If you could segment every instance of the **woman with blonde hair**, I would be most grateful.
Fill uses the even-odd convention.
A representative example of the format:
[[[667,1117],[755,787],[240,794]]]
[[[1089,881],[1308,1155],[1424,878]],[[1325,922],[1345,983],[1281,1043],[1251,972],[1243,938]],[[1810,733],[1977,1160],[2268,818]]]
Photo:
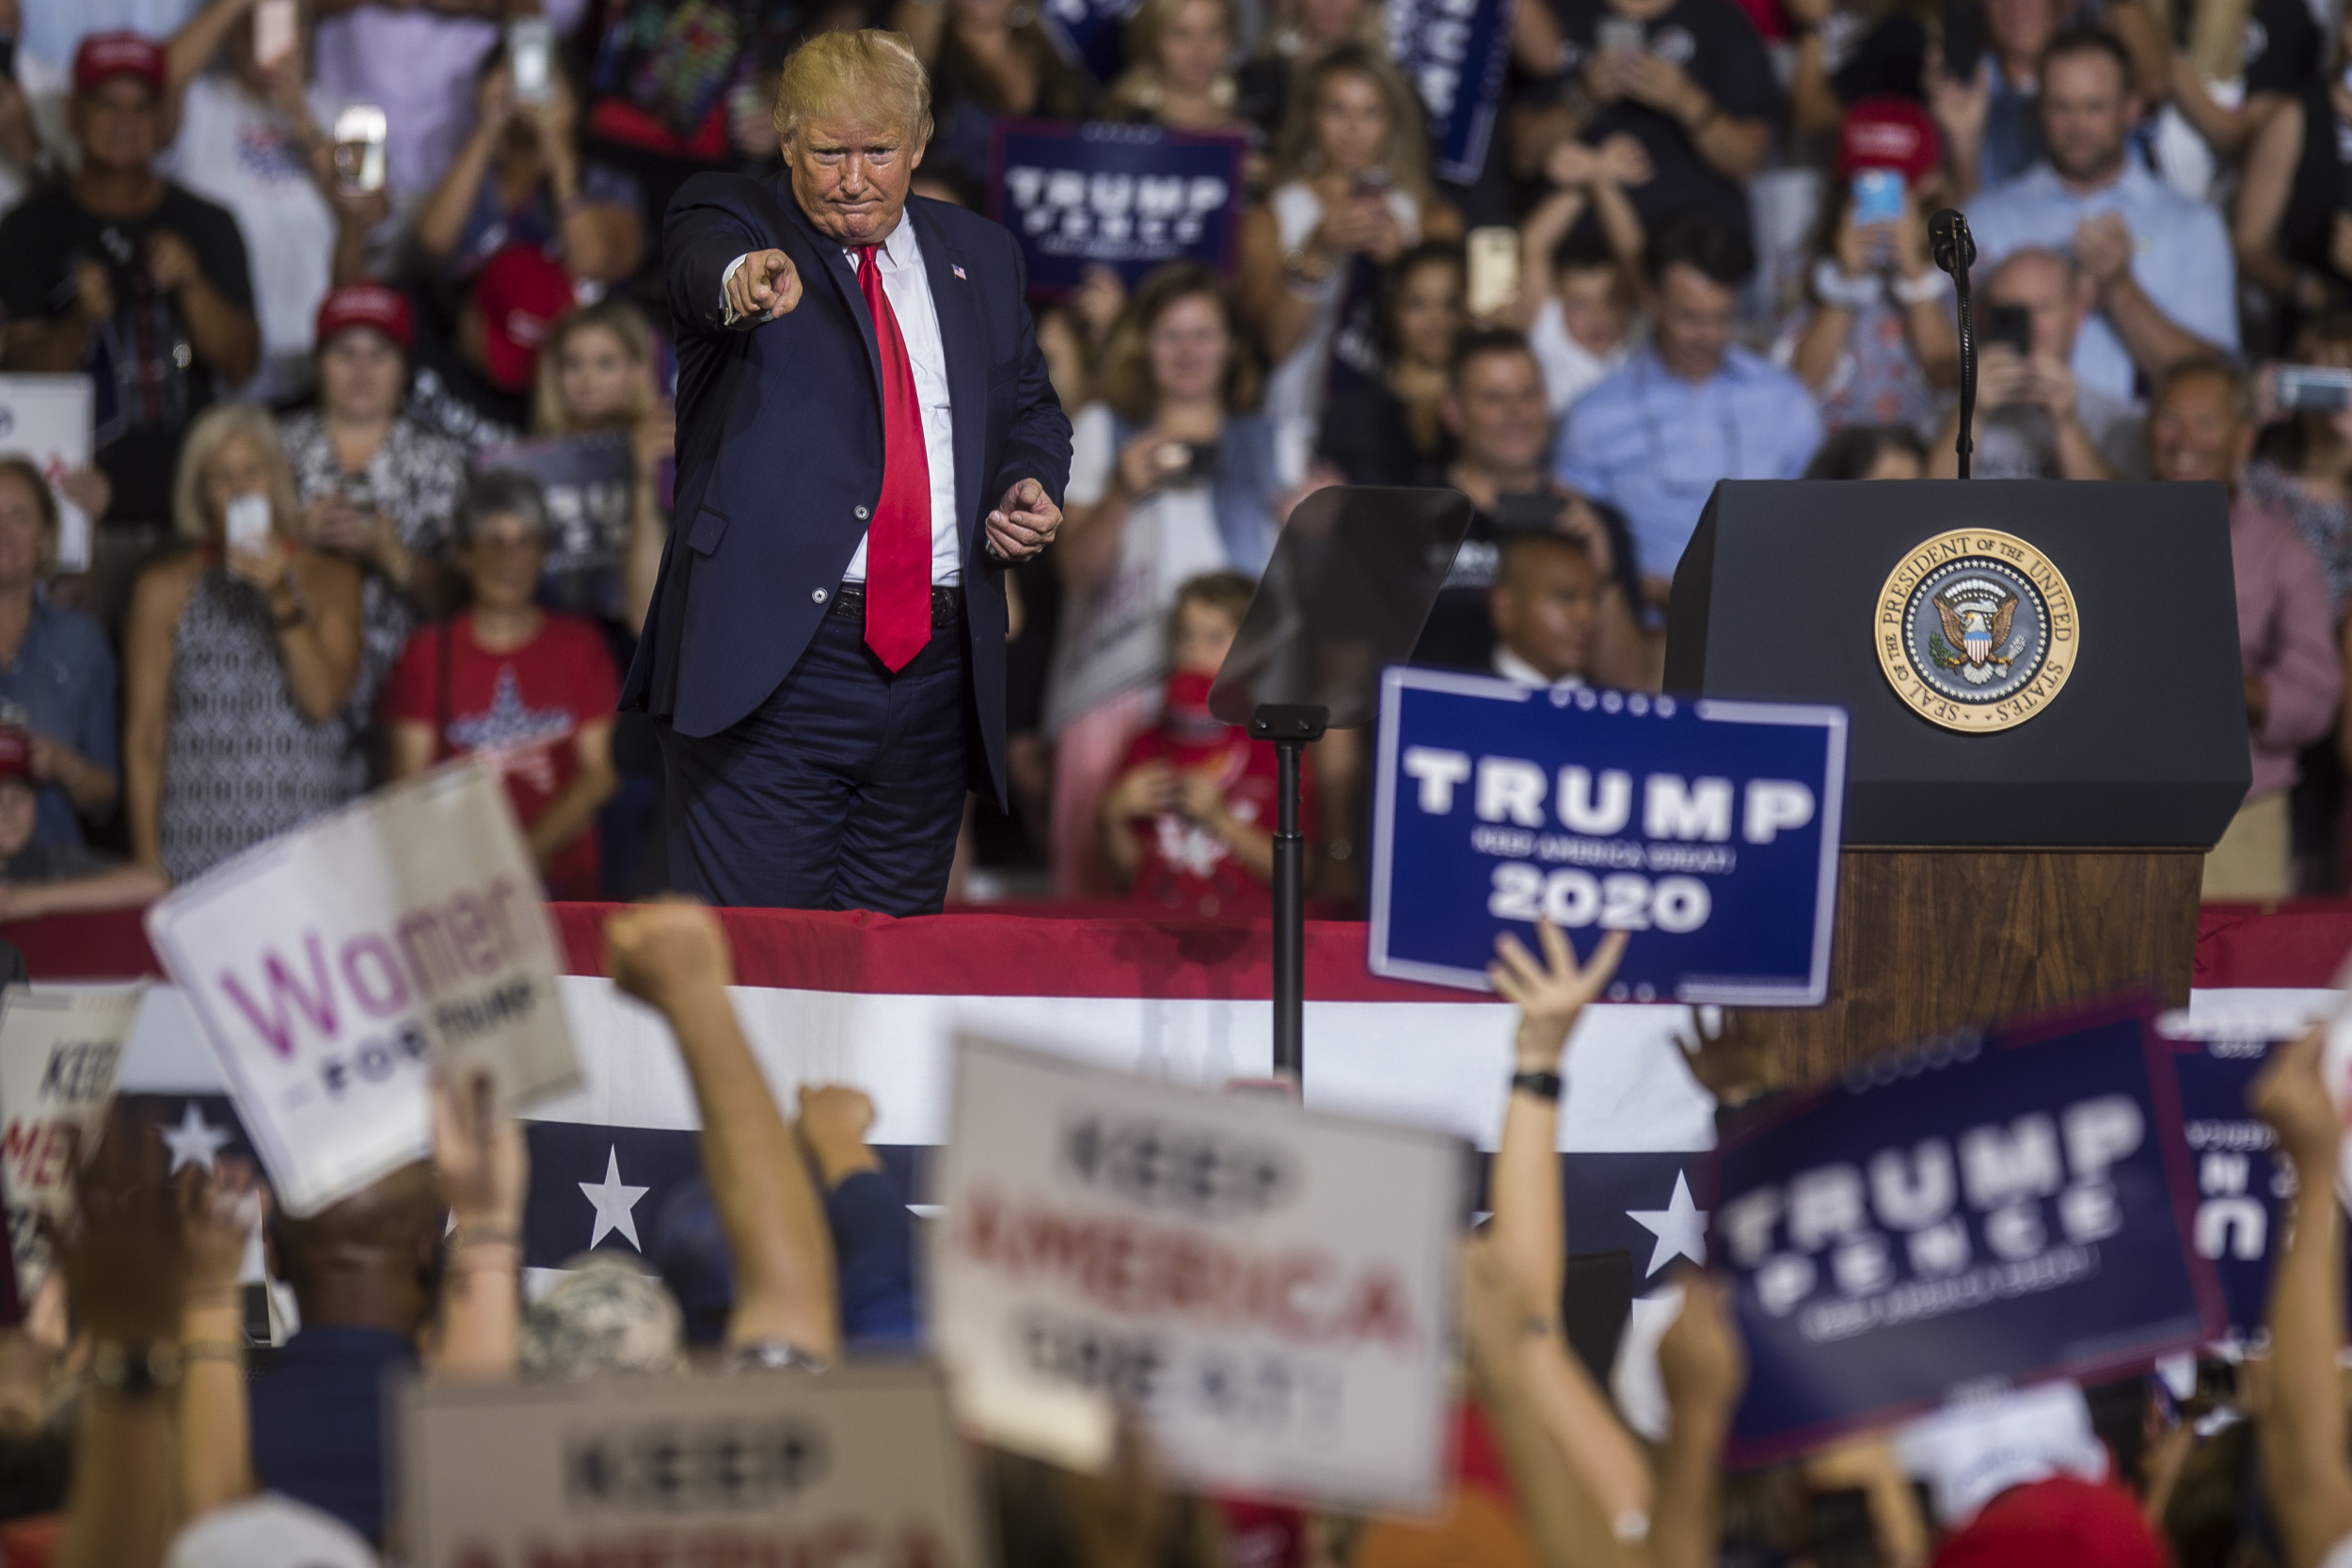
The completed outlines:
[[[1410,87],[1383,55],[1354,41],[1334,46],[1307,72],[1293,100],[1275,150],[1273,188],[1264,203],[1245,214],[1238,239],[1241,303],[1273,368],[1267,386],[1267,412],[1279,425],[1311,431],[1321,419],[1327,381],[1337,376],[1379,377],[1377,310],[1384,269],[1423,238],[1459,238],[1459,214],[1434,195],[1420,106]]]
[[[602,578],[617,556],[621,577],[619,618],[632,636],[642,627],[658,575],[670,523],[662,501],[663,463],[675,453],[675,416],[656,384],[654,336],[642,311],[626,300],[609,297],[569,311],[554,324],[537,359],[532,416],[533,434],[546,436],[626,433],[630,441],[631,477],[623,529],[594,542],[593,561],[570,561],[555,540],[547,563],[552,598],[566,609],[608,612],[610,606],[587,603],[584,583],[567,583],[567,578]]]
[[[1124,39],[1129,68],[1112,86],[1098,111],[1104,119],[1156,123],[1172,129],[1210,132],[1253,129],[1238,109],[1239,92],[1232,63],[1240,29],[1235,0],[1141,0],[1127,21]]]
[[[125,641],[125,777],[129,829],[134,858],[180,882],[340,804],[347,798],[348,731],[340,719],[360,663],[360,573],[351,562],[301,544],[301,515],[291,467],[266,409],[233,403],[211,408],[194,423],[183,447],[172,505],[176,530],[195,548],[148,567],[135,588]]]
[[[1260,381],[1228,289],[1214,271],[1195,263],[1170,263],[1145,277],[1111,338],[1093,402],[1074,420],[1065,520],[1053,558],[1066,588],[1063,615],[1047,677],[1042,725],[1056,746],[1050,838],[1057,895],[1076,897],[1111,891],[1101,876],[1097,826],[1102,799],[1136,735],[1154,721],[1169,657],[1164,629],[1179,585],[1201,573],[1235,569],[1255,578],[1271,554],[1284,495],[1299,476],[1284,472],[1274,428],[1256,409]]]

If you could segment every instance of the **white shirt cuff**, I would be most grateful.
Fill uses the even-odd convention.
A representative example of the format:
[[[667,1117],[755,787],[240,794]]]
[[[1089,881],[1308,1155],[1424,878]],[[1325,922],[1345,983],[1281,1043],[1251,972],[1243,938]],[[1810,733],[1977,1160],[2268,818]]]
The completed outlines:
[[[722,277],[722,293],[723,325],[731,328],[737,326],[744,318],[733,308],[726,295],[726,288],[738,271],[749,258],[750,252],[738,257],[723,270]]]

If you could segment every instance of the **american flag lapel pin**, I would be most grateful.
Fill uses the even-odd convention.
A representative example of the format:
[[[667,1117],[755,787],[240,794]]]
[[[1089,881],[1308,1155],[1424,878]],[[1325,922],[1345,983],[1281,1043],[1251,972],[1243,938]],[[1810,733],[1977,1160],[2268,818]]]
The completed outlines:
[[[960,264],[951,263],[951,271],[954,277],[960,280],[968,280],[963,267]]]

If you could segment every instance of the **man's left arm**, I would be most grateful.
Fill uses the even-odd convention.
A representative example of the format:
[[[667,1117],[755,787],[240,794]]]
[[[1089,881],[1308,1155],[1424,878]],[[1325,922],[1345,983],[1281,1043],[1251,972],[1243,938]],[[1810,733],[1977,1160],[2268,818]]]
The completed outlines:
[[[249,379],[260,363],[261,333],[252,299],[247,252],[232,218],[221,212],[218,222],[190,226],[194,231],[183,237],[165,230],[150,235],[148,265],[158,292],[173,296],[186,325],[195,355],[228,385],[239,385]]]
[[[1013,416],[987,493],[1000,499],[986,521],[991,554],[1008,563],[1030,558],[1049,543],[1061,522],[1060,505],[1070,472],[1073,429],[1055,391],[1025,301],[1025,267],[1009,234],[1003,239],[1010,254],[1021,337]]]
[[[2160,243],[2173,248],[2178,283],[2169,311],[2148,292],[2132,265],[2137,242],[2119,214],[2106,214],[2086,221],[2077,231],[2076,255],[2100,287],[2102,309],[2137,368],[2153,380],[2183,360],[2231,352],[2236,345],[2234,265],[2217,215],[2208,210]]]
[[[2265,745],[2279,750],[2296,750],[2320,739],[2336,724],[2344,675],[2332,634],[2333,616],[2320,562],[2298,536],[2286,542],[2277,564],[2280,584],[2274,657],[2265,669],[2252,673],[2262,682],[2267,700],[2254,733]]]

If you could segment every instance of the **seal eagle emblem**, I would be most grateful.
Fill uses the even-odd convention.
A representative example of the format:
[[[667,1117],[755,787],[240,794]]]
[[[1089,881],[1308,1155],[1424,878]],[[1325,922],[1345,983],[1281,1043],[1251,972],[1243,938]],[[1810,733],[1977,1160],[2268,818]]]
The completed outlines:
[[[1881,666],[1899,696],[1920,717],[1947,729],[1971,732],[2001,731],[2036,716],[2056,697],[2075,664],[2080,626],[2070,587],[2053,563],[2029,542],[1994,530],[1963,530],[1929,539],[1907,553],[1890,574],[1878,600],[1875,630]]]

